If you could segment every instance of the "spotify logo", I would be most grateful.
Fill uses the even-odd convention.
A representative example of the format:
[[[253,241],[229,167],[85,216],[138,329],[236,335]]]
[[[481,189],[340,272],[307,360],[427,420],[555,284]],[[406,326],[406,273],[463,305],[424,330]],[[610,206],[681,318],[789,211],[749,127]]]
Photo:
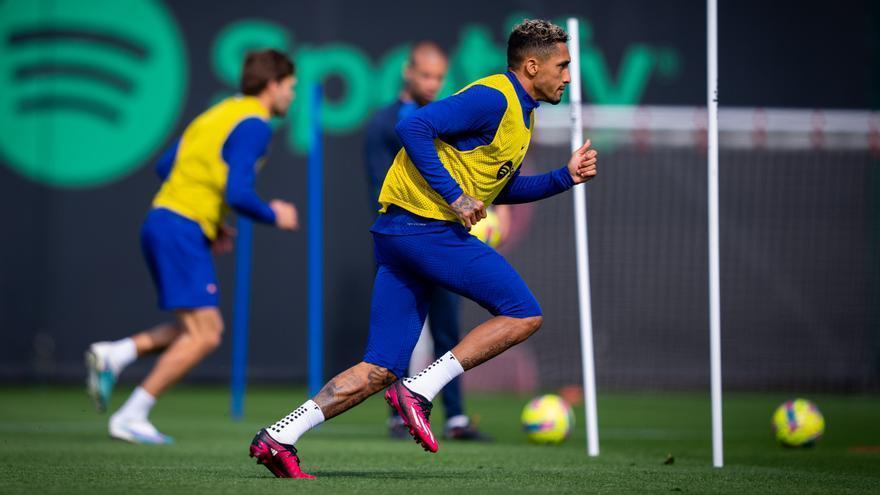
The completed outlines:
[[[49,2],[28,0],[0,0],[0,80],[3,90],[0,94],[0,161],[32,180],[59,187],[86,187],[99,185],[119,178],[143,164],[172,131],[183,101],[187,80],[184,46],[174,20],[159,2],[150,0],[85,0]]]

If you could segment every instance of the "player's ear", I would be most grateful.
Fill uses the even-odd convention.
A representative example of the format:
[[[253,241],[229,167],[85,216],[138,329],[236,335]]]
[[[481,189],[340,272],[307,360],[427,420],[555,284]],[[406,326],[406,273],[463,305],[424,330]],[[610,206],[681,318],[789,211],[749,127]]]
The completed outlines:
[[[538,71],[538,61],[534,58],[530,57],[525,60],[525,71],[529,76],[533,77],[537,75]]]

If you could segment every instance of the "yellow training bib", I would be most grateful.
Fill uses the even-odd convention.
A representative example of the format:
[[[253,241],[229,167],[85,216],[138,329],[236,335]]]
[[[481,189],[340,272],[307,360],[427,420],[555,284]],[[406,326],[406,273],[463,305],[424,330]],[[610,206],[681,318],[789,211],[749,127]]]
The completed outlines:
[[[207,238],[212,240],[216,237],[219,226],[230,209],[225,201],[225,194],[228,171],[228,166],[222,157],[222,148],[229,135],[242,120],[255,117],[268,121],[270,113],[255,96],[237,96],[225,99],[200,115],[184,130],[171,171],[153,201],[152,206],[166,208],[198,223]]]
[[[531,124],[527,128],[523,120],[523,111],[512,82],[503,74],[497,74],[476,81],[461,90],[465,90],[474,85],[481,85],[500,90],[507,102],[507,106],[491,143],[466,151],[460,151],[439,139],[434,140],[440,161],[465,193],[490,205],[504,187],[509,179],[520,166],[530,144],[531,130],[534,126],[534,112],[530,115]],[[380,193],[381,213],[386,212],[389,205],[393,204],[423,217],[458,222],[458,217],[446,202],[427,182],[412,162],[405,150],[401,149],[396,156],[387,174]]]

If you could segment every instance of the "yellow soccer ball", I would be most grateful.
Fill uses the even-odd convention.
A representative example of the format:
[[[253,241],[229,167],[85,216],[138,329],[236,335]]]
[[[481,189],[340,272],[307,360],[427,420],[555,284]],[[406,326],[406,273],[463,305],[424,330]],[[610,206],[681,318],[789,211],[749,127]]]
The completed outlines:
[[[781,404],[773,414],[772,423],[776,438],[781,444],[791,447],[798,447],[811,445],[820,438],[824,431],[825,422],[823,416],[815,404],[805,399],[795,399]]]
[[[557,395],[549,394],[538,397],[527,403],[522,412],[521,420],[523,428],[528,438],[532,442],[540,444],[559,444],[567,438],[574,423],[574,416],[572,410],[566,402]]]
[[[501,242],[503,235],[500,219],[498,215],[492,207],[487,208],[487,217],[481,220],[471,228],[470,233],[483,242],[494,248],[498,246]]]

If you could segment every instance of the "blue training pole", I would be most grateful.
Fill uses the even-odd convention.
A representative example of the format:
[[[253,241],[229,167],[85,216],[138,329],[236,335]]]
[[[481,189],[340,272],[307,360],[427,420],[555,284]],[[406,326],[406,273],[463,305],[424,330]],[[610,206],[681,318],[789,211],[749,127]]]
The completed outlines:
[[[321,84],[314,84],[311,95],[311,110],[310,115],[311,139],[308,166],[308,332],[308,387],[310,396],[317,394],[323,384],[323,176],[323,150],[321,121],[320,116],[322,93]]]
[[[235,420],[239,420],[243,417],[246,382],[247,358],[249,334],[249,302],[251,275],[252,227],[252,220],[239,216],[237,224],[238,233],[236,242],[234,306],[233,312],[232,337],[231,403],[230,408],[231,417]]]

